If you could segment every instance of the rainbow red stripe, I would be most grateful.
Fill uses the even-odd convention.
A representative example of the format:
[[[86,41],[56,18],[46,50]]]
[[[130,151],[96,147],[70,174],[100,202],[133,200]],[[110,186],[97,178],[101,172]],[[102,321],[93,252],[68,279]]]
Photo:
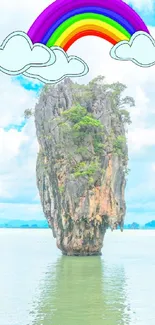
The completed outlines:
[[[120,0],[57,0],[46,8],[35,21],[28,31],[28,35],[33,43],[41,43],[47,45],[48,47],[55,46],[61,46],[66,52],[73,43],[82,37],[90,35],[100,37],[107,40],[114,45],[120,41],[125,40],[129,40],[134,33],[138,31],[143,31],[149,34],[149,30],[139,15],[127,4]]]

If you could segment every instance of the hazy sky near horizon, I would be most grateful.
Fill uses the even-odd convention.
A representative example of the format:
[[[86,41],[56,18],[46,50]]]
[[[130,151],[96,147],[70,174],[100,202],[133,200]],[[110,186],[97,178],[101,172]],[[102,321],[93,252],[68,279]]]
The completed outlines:
[[[69,50],[69,54],[76,55],[86,61],[90,69],[89,73],[87,76],[74,80],[84,83],[101,74],[105,76],[108,82],[119,81],[126,84],[128,86],[126,94],[133,96],[136,102],[136,107],[130,109],[132,124],[129,128],[128,134],[129,156],[130,160],[129,165],[131,171],[128,177],[128,182],[126,190],[126,199],[127,207],[126,222],[131,222],[136,221],[142,224],[155,218],[155,110],[154,102],[155,100],[155,66],[150,68],[144,69],[127,62],[119,62],[112,59],[109,55],[111,45],[107,42],[96,37],[85,37],[74,44]],[[27,78],[20,78],[14,79],[0,72],[0,112],[1,116],[0,123],[0,218],[21,219],[44,219],[39,199],[36,183],[35,171],[36,157],[38,148],[33,119],[29,120],[25,125],[23,113],[26,108],[33,108],[37,100],[38,91],[42,85]],[[6,0],[0,3],[0,16],[1,20],[0,39],[0,44],[9,33],[17,30],[21,30],[27,32],[32,23],[37,17],[52,1],[46,0],[35,1],[29,0],[25,1],[17,0]],[[154,16],[155,10],[154,1],[148,0],[133,0],[125,2],[129,2],[140,15],[151,30],[153,36],[155,37],[155,21]]]

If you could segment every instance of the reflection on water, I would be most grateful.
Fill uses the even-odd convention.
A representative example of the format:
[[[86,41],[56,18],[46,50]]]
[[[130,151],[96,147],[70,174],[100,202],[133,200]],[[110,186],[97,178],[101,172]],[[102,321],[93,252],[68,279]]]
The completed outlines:
[[[107,233],[104,243],[103,257],[73,257],[61,257],[61,253],[57,249],[50,230],[13,230],[5,229],[0,231],[0,325],[93,325],[155,325],[155,319],[154,297],[155,287],[155,282],[154,278],[155,270],[155,231],[131,231]]]
[[[32,313],[33,313],[33,325],[87,325],[125,325],[129,324],[129,318],[126,305],[125,286],[126,287],[124,269],[120,266],[113,266],[109,267],[104,263],[100,257],[68,257],[62,256],[57,261],[54,269],[52,265],[49,269],[44,280],[41,285],[41,292],[39,300],[34,302]]]

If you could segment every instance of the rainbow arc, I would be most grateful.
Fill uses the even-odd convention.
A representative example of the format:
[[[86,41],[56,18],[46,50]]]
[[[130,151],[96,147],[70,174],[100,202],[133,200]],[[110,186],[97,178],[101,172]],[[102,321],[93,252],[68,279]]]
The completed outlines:
[[[28,35],[33,43],[41,43],[49,47],[58,46],[62,48],[66,51],[70,48],[73,43],[82,37],[91,35],[103,38],[114,45],[123,40],[129,40],[134,33],[138,31],[143,31],[150,34],[147,27],[139,15],[127,4],[120,0],[75,0],[77,1],[69,0],[57,0],[47,7],[38,17],[28,31]]]

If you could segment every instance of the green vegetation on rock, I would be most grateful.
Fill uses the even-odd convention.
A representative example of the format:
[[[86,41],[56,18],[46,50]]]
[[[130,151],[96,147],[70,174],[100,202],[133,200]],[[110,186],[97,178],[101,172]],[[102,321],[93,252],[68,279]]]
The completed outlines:
[[[113,141],[113,145],[114,153],[115,153],[119,156],[123,156],[124,152],[124,148],[126,144],[126,137],[124,136],[119,136]]]
[[[75,146],[75,153],[73,161],[74,162],[71,166],[71,172],[76,178],[83,176],[89,178],[89,184],[93,183],[93,177],[97,172],[101,172],[101,164],[100,157],[103,151],[104,146],[103,143],[103,137],[104,135],[103,126],[101,122],[93,117],[93,115],[89,113],[85,108],[79,105],[76,105],[62,113],[59,121],[59,125],[63,133],[63,135],[71,138]],[[81,156],[81,160],[82,161],[75,163],[75,155],[78,154]],[[71,153],[68,157],[71,161]],[[91,161],[89,160],[91,156]]]
[[[34,115],[34,113],[32,109],[26,109],[24,112],[24,118],[27,119],[28,119]]]

